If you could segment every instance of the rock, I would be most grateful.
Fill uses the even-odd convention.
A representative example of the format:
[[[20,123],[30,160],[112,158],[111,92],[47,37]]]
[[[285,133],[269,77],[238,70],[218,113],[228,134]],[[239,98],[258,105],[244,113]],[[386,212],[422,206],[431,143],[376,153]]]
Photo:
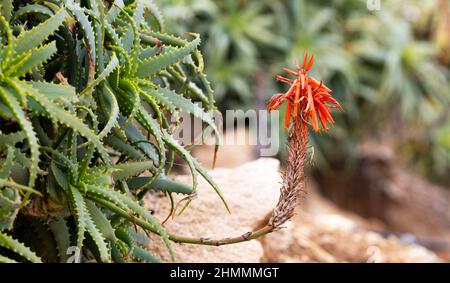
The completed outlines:
[[[280,177],[279,172],[279,161],[275,159],[265,158],[249,162],[239,167],[232,169],[217,168],[209,173],[218,184],[231,210],[231,214],[229,214],[213,189],[203,180],[199,179],[198,196],[181,215],[167,222],[165,226],[168,231],[175,234],[193,237],[215,238],[219,239],[232,236],[238,236],[250,231],[269,214],[278,201]],[[263,255],[263,249],[259,241],[252,241],[237,244],[218,247],[172,243],[177,262],[260,262]],[[165,219],[169,212],[170,208],[168,199],[163,198],[155,202],[148,201],[147,207],[155,211],[155,216],[161,220]],[[149,249],[162,256],[164,260],[169,260],[168,254],[161,240],[155,238]],[[176,181],[191,183],[191,176],[176,176]]]
[[[407,233],[414,234],[416,238],[424,244],[431,241],[434,249],[443,251],[447,250],[450,261],[450,192],[449,188],[430,182],[395,159],[395,148],[391,145],[370,141],[365,141],[356,148],[355,156],[358,156],[353,170],[349,171],[337,166],[323,175],[316,173],[319,188],[323,194],[335,204],[344,209],[352,211],[366,218],[377,218],[385,224],[386,230],[397,233]]]
[[[243,144],[235,144],[238,142],[227,143],[228,140],[241,140],[245,141],[252,140],[254,135],[248,130],[244,128],[237,128],[224,133],[223,138],[223,143],[219,148],[217,153],[216,168],[234,168],[255,159],[256,148],[252,145],[249,145],[247,141]],[[203,164],[205,168],[211,168],[214,154],[214,138],[210,138],[208,142],[209,145],[201,145],[197,147],[194,147],[192,152],[193,156]]]
[[[401,262],[441,262],[440,258],[434,253],[421,246],[415,244],[404,242],[394,236],[386,238],[377,233],[368,230],[369,223],[355,215],[340,211],[329,202],[317,195],[313,191],[310,195],[306,205],[301,207],[302,211],[298,213],[285,229],[269,235],[262,240],[265,250],[265,256],[264,261],[269,262]],[[323,211],[318,211],[319,206]]]
[[[293,220],[285,224],[285,228],[270,234],[259,240],[218,247],[172,243],[177,262],[355,262],[441,262],[440,258],[434,253],[421,246],[393,236],[385,237],[374,231],[380,231],[384,228],[382,223],[361,217],[353,213],[340,209],[317,193],[314,184],[308,183],[306,196],[302,201]],[[218,184],[232,212],[228,214],[216,193],[205,181],[199,179],[198,198],[194,200],[182,215],[168,221],[165,226],[168,231],[174,234],[192,237],[221,239],[232,236],[238,236],[250,231],[254,231],[257,225],[264,224],[278,200],[280,183],[279,162],[275,159],[266,158],[246,163],[234,169],[217,168],[209,173]],[[165,219],[170,209],[168,199],[151,197],[147,202],[147,207],[155,212],[155,216],[161,220]],[[155,237],[149,249],[159,255],[166,261],[170,260],[167,250],[159,238]],[[180,182],[191,183],[191,176],[178,176],[174,178]],[[178,195],[178,200],[184,197]]]

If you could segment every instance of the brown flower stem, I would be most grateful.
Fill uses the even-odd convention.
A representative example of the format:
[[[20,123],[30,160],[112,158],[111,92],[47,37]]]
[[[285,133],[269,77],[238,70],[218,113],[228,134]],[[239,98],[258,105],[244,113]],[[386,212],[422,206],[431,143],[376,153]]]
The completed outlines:
[[[306,158],[307,144],[309,136],[308,125],[298,117],[293,120],[288,139],[289,148],[287,168],[283,174],[283,181],[279,200],[268,222],[264,227],[253,232],[248,232],[240,236],[221,239],[195,238],[174,235],[169,233],[169,239],[175,242],[181,243],[205,245],[215,246],[219,246],[238,243],[252,240],[261,237],[278,229],[287,221],[293,217],[301,193],[304,189],[304,166]]]
[[[266,226],[254,232],[248,232],[242,235],[236,237],[214,240],[206,238],[197,238],[181,236],[168,233],[169,235],[169,239],[175,242],[181,243],[192,244],[206,245],[213,246],[218,246],[231,244],[248,241],[258,238],[271,232],[277,228],[266,224]],[[161,236],[162,235],[154,226],[139,218],[135,218],[135,217],[124,210],[102,199],[93,197],[91,195],[90,199],[112,210],[120,215],[125,218],[129,220],[143,228]]]
[[[281,187],[279,200],[273,212],[272,218],[269,220],[269,224],[275,227],[279,227],[292,218],[300,196],[304,188],[304,181],[305,177],[304,172],[304,168],[307,151],[307,145],[309,137],[308,126],[300,117],[295,117],[288,135],[288,143],[289,145],[287,167],[282,176],[283,182]]]
[[[233,244],[253,240],[265,235],[275,230],[275,227],[267,225],[262,228],[256,231],[252,232],[248,232],[240,236],[228,238],[220,239],[196,238],[187,237],[175,235],[169,233],[169,239],[175,242],[181,243],[194,244],[214,246],[219,246]]]

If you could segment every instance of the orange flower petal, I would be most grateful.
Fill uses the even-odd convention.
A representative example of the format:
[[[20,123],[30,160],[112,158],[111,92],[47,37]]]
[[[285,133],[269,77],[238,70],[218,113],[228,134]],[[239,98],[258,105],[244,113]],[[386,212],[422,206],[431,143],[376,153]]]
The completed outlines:
[[[314,55],[312,55],[310,60],[308,64],[305,69],[307,70],[305,71],[309,71],[312,66],[314,62]]]
[[[308,57],[308,53],[306,52],[304,56],[302,65],[302,69],[305,69],[306,62]]]
[[[289,128],[290,119],[292,110],[291,107],[291,103],[288,102],[286,106],[286,112],[285,123],[285,127],[286,129]]]
[[[267,107],[270,111],[277,109],[286,102],[285,128],[289,127],[290,121],[292,114],[296,117],[302,118],[294,121],[310,125],[314,131],[318,131],[322,128],[324,131],[328,131],[328,123],[334,124],[330,109],[333,108],[338,108],[342,109],[340,105],[331,95],[332,90],[324,85],[322,81],[318,81],[313,78],[308,77],[307,73],[314,63],[314,55],[309,58],[308,53],[305,53],[301,68],[295,59],[294,65],[297,69],[297,72],[284,68],[285,72],[296,77],[295,80],[278,75],[274,77],[279,81],[291,84],[288,92],[275,94],[268,102]],[[311,118],[311,124],[309,121]]]
[[[296,76],[297,76],[297,72],[295,72],[289,69],[285,68],[282,69],[289,74]]]

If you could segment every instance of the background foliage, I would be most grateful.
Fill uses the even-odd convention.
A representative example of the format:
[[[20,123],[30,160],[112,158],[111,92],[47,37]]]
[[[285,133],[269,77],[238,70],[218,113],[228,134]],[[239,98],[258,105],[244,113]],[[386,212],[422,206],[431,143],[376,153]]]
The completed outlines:
[[[208,72],[216,88],[220,109],[253,107],[262,108],[270,95],[285,90],[283,85],[274,83],[273,74],[281,72],[283,66],[291,66],[294,58],[300,59],[307,50],[317,57],[311,75],[322,79],[332,87],[334,96],[343,104],[344,112],[335,114],[338,120],[329,137],[325,136],[314,140],[317,164],[321,170],[334,166],[351,166],[356,156],[355,145],[368,139],[388,140],[400,153],[399,157],[430,178],[448,184],[450,180],[447,173],[450,168],[449,127],[448,110],[450,94],[449,73],[450,27],[449,4],[447,0],[407,1],[381,1],[381,9],[372,11],[367,8],[366,1],[350,0],[316,1],[290,0],[268,0],[256,1],[248,0],[226,1],[202,0],[169,0],[162,2],[163,11],[172,15],[172,21],[168,28],[180,32],[187,30],[198,30],[205,41],[202,47]],[[261,85],[267,86],[266,91],[261,92]]]
[[[235,108],[263,108],[270,94],[286,90],[274,81],[273,75],[308,51],[317,57],[311,74],[326,81],[346,111],[336,114],[337,123],[330,134],[314,140],[316,167],[322,172],[338,167],[351,168],[358,157],[357,146],[368,139],[390,143],[402,160],[433,180],[449,184],[450,122],[448,115],[450,91],[450,25],[448,0],[383,1],[379,11],[369,11],[364,0],[309,1],[295,0],[159,0],[162,12],[149,0],[104,1],[98,0],[38,0],[34,1],[4,0],[1,5],[0,140],[0,261],[64,262],[68,260],[67,249],[71,246],[81,248],[82,261],[159,261],[157,257],[145,250],[150,232],[165,238],[169,249],[171,237],[143,206],[142,199],[146,192],[157,190],[167,194],[178,193],[189,195],[196,192],[196,176],[201,174],[221,196],[216,184],[189,152],[174,140],[171,134],[176,126],[169,119],[169,114],[187,112],[201,119],[214,130],[212,115],[216,97],[220,110]],[[194,176],[192,187],[176,183],[167,177],[176,154],[184,160]],[[215,90],[215,97],[205,73],[209,75]],[[192,102],[202,102],[202,108]],[[166,22],[161,14],[169,15]]]

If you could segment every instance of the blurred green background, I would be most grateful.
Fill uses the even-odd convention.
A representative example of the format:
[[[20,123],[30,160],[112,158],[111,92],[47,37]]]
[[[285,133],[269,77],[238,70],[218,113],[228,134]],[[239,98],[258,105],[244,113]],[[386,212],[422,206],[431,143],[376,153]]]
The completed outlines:
[[[320,139],[313,137],[316,168],[323,173],[330,169],[349,170],[357,166],[358,152],[354,148],[368,140],[389,146],[396,154],[396,160],[404,163],[414,171],[435,182],[450,185],[450,120],[448,116],[450,96],[450,25],[449,0],[381,1],[380,10],[370,10],[365,0],[304,1],[300,0],[164,0],[159,3],[169,21],[167,29],[176,32],[195,31],[201,34],[206,71],[214,86],[220,110],[233,109],[263,108],[268,98],[274,93],[286,91],[286,86],[278,83],[273,79],[273,75],[282,71],[282,67],[292,67],[294,58],[301,59],[306,51],[315,55],[316,60],[311,72],[312,76],[322,80],[333,89],[333,94],[341,103],[346,111],[334,114],[337,122],[328,135],[321,134]]]

